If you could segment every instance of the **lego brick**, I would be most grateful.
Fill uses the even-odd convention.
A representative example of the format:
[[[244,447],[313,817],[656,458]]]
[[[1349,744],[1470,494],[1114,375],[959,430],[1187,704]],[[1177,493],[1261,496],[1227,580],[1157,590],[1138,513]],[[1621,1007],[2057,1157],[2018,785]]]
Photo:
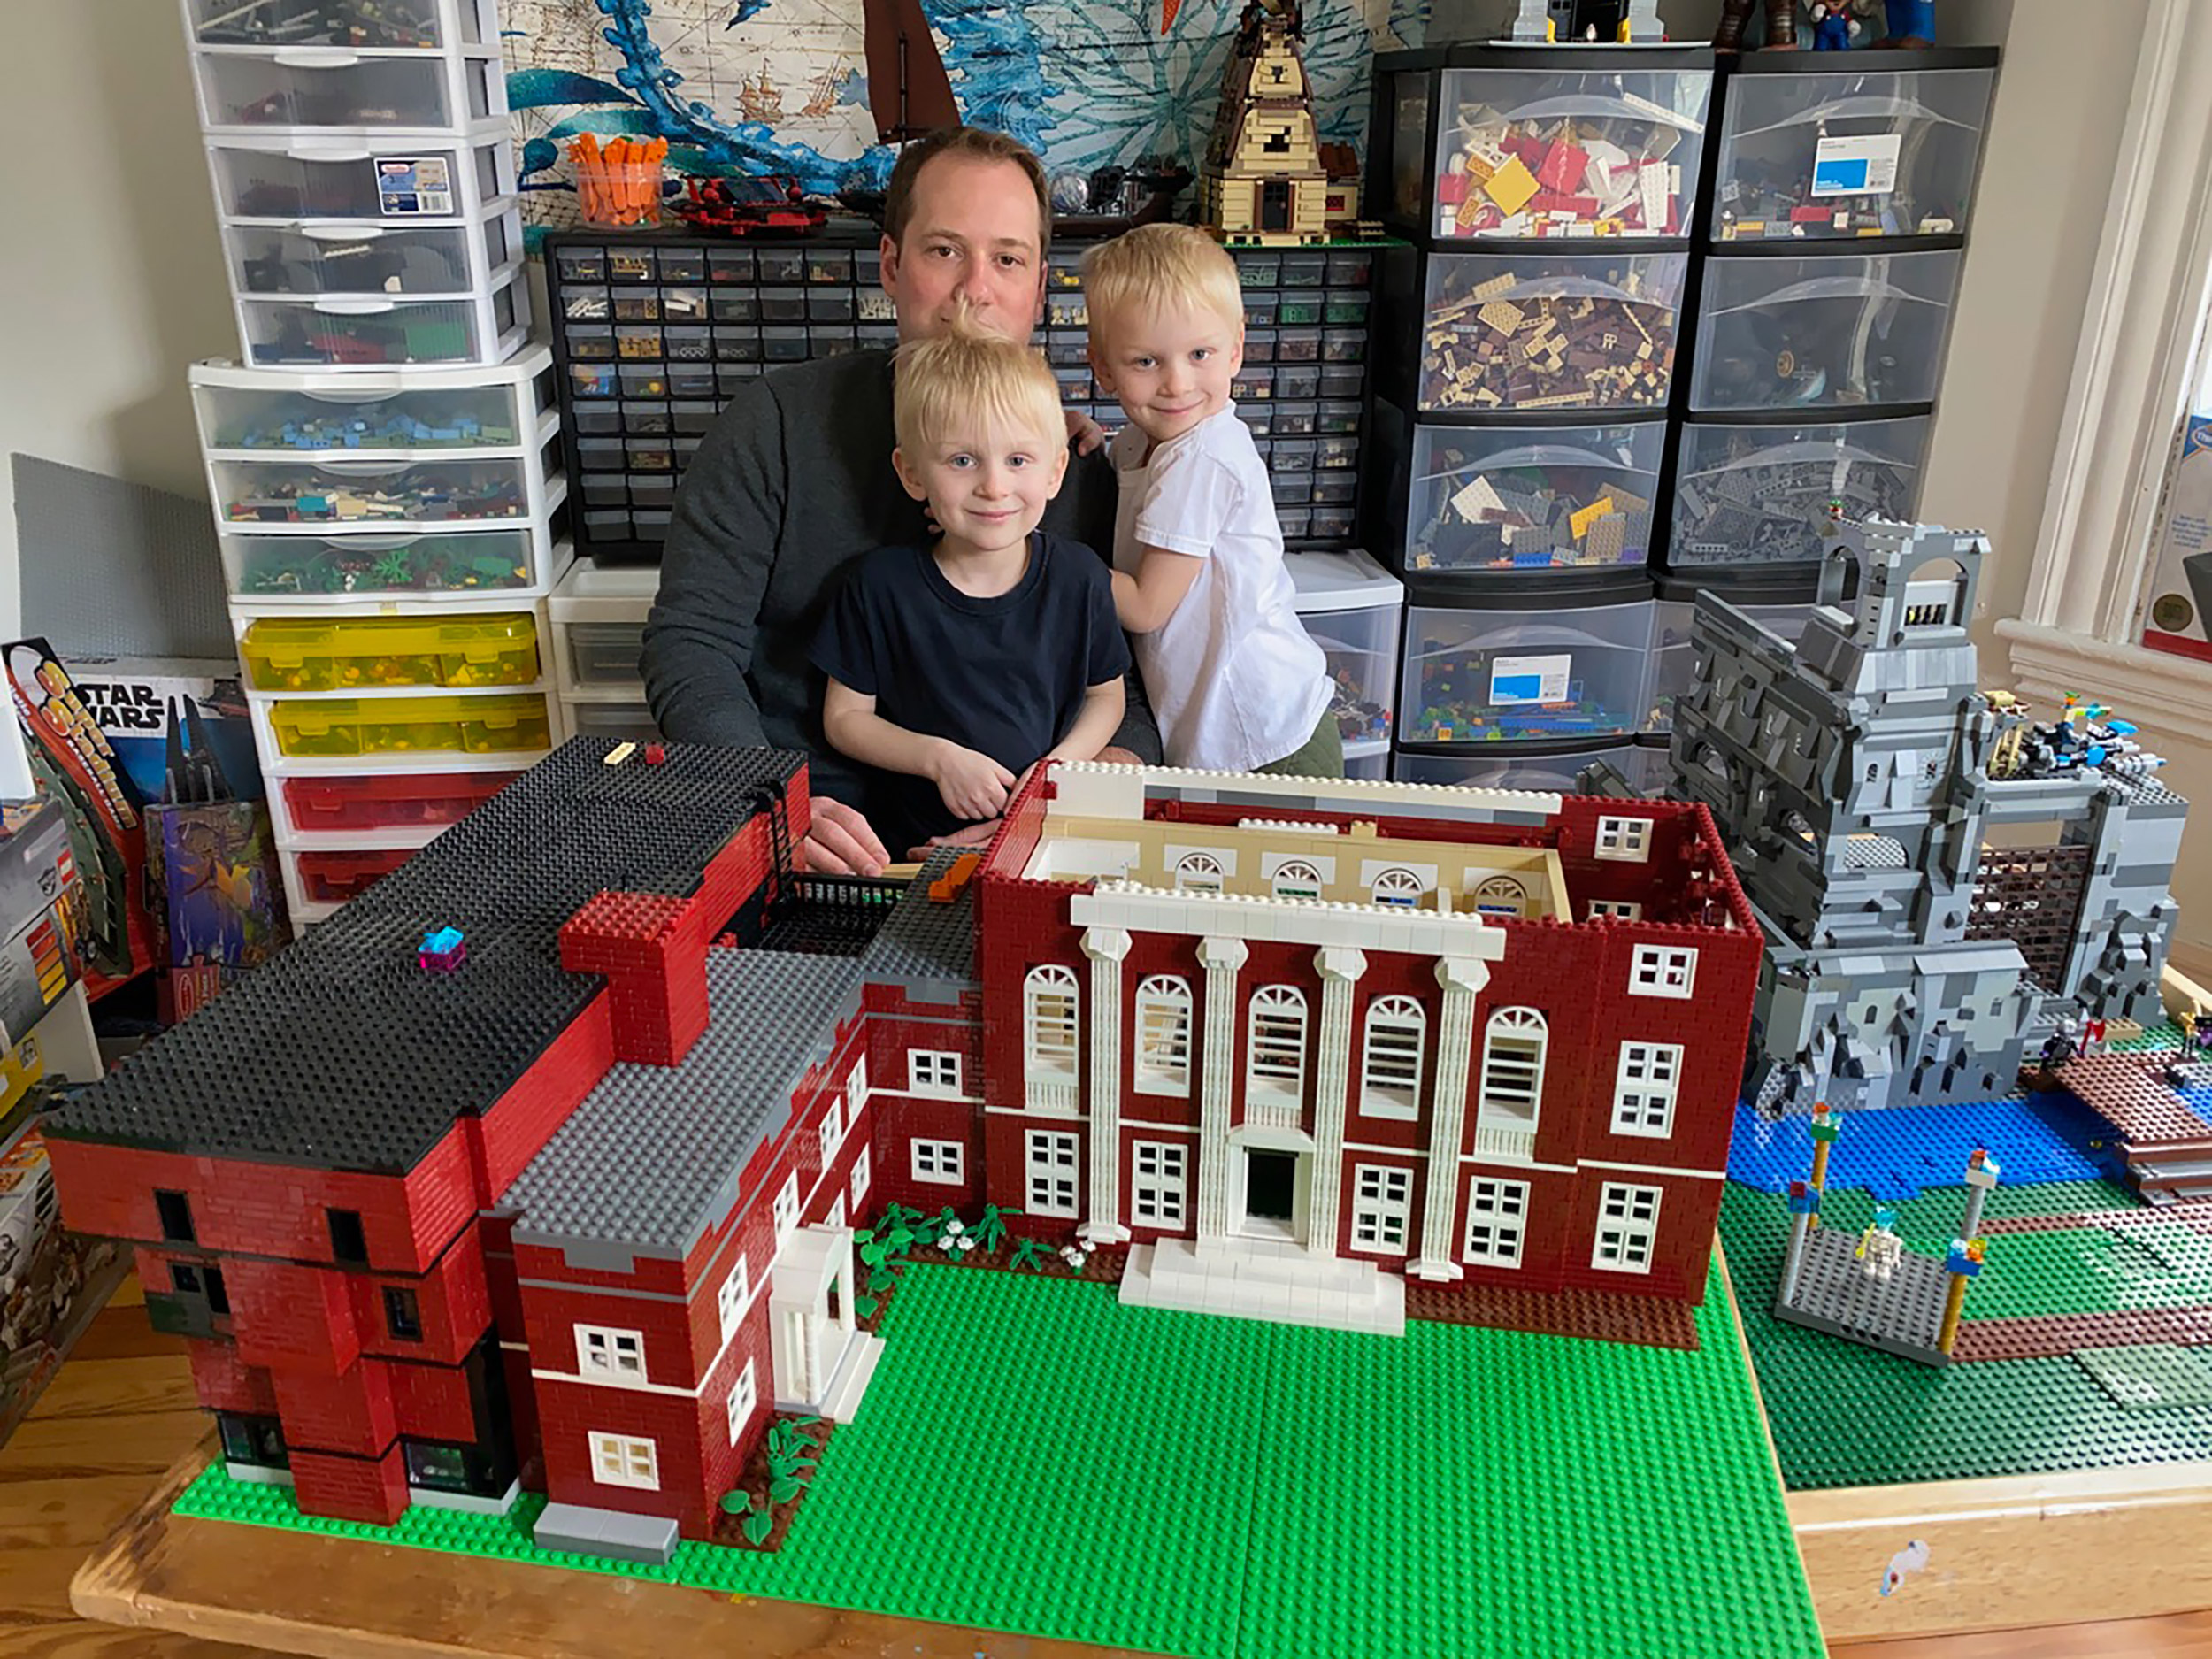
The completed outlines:
[[[565,1503],[552,1503],[541,1511],[533,1528],[533,1541],[541,1550],[586,1555],[608,1560],[657,1565],[665,1564],[674,1553],[678,1540],[675,1523]]]
[[[2084,1349],[2074,1354],[2077,1363],[2124,1409],[2140,1410],[2179,1406],[2212,1404],[2212,1365],[2200,1354],[2168,1344],[2142,1344],[2124,1347]]]

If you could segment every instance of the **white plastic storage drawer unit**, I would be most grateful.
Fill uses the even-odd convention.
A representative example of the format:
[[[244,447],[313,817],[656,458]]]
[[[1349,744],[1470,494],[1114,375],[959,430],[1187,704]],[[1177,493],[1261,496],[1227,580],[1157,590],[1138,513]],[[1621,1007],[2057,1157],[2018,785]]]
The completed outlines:
[[[1381,776],[1378,771],[1351,772],[1355,764],[1386,756],[1391,745],[1403,599],[1402,585],[1365,553],[1356,549],[1344,552],[1296,551],[1285,556],[1297,589],[1296,609],[1309,634],[1324,649],[1333,686],[1332,710],[1337,719],[1349,775]]]
[[[202,125],[208,132],[380,129],[433,133],[505,121],[507,105],[496,0],[182,0]]]

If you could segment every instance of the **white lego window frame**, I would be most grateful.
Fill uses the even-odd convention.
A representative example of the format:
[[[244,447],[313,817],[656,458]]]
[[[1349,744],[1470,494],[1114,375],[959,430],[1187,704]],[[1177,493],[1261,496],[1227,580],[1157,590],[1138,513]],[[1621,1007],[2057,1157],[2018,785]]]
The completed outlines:
[[[1315,861],[1290,856],[1276,862],[1270,874],[1271,890],[1273,896],[1279,899],[1300,900],[1322,898],[1326,884],[1324,873]]]
[[[1698,952],[1694,947],[1643,944],[1633,947],[1628,987],[1629,995],[1682,1000],[1693,997]]]
[[[1360,1110],[1364,1116],[1412,1122],[1419,1118],[1427,1025],[1426,1011],[1417,999],[1404,995],[1386,995],[1369,1002],[1363,1024]]]
[[[797,1226],[801,1212],[801,1201],[796,1171],[787,1174],[773,1202],[772,1210],[775,1236],[780,1245]]]
[[[854,1213],[861,1213],[865,1194],[871,1187],[872,1171],[870,1148],[864,1143],[856,1152],[848,1186],[848,1193]]]
[[[1528,914],[1530,896],[1526,884],[1516,876],[1495,874],[1484,877],[1476,884],[1470,896],[1471,909],[1479,915],[1523,918]]]
[[[1432,884],[1424,882],[1421,876],[1412,869],[1402,865],[1388,865],[1375,872],[1369,882],[1371,901],[1374,904],[1399,908],[1417,908]]]
[[[964,1056],[957,1051],[914,1049],[908,1050],[908,1093],[917,1095],[956,1099],[963,1094]]]
[[[1187,1216],[1187,1174],[1189,1148],[1178,1142],[1136,1141],[1132,1143],[1131,1218],[1133,1225],[1176,1230],[1185,1225]]]
[[[1521,1266],[1531,1187],[1529,1182],[1479,1175],[1470,1179],[1463,1258],[1467,1263],[1514,1270]]]
[[[1663,1195],[1663,1187],[1608,1182],[1601,1188],[1591,1265],[1595,1270],[1641,1275],[1649,1274],[1657,1236],[1659,1214]]]
[[[1219,853],[1203,849],[1176,853],[1172,873],[1173,887],[1178,890],[1197,892],[1222,892],[1231,873],[1228,864]]]
[[[833,1165],[841,1139],[838,1097],[833,1096],[829,1102],[826,1113],[818,1126],[818,1150],[820,1167],[825,1172]]]
[[[1025,1132],[1025,1187],[1027,1214],[1049,1217],[1073,1218],[1079,1216],[1080,1138],[1075,1133],[1060,1131],[1031,1130]]]
[[[1187,1098],[1189,1093],[1194,1003],[1188,979],[1178,975],[1156,974],[1145,977],[1138,986],[1134,1000],[1135,1043],[1133,1083],[1138,1092]]]
[[[657,1443],[650,1439],[620,1434],[612,1432],[589,1431],[588,1436],[595,1484],[658,1492]]]
[[[916,1139],[910,1142],[911,1178],[918,1182],[947,1185],[964,1185],[964,1144],[957,1141]]]
[[[579,1377],[625,1384],[642,1384],[648,1380],[642,1331],[577,1323],[573,1329]]]
[[[726,1344],[737,1329],[750,1291],[748,1259],[741,1253],[737,1256],[717,1291],[718,1318],[720,1340]]]
[[[748,1357],[733,1382],[726,1404],[729,1444],[735,1447],[757,1403],[757,1391],[754,1361]]]
[[[867,1099],[868,1090],[865,1054],[856,1056],[854,1065],[846,1080],[844,1094],[845,1117],[848,1123],[856,1124]]]
[[[1356,1164],[1350,1223],[1350,1249],[1364,1255],[1403,1256],[1408,1253],[1410,1234],[1412,1171],[1403,1166]]]
[[[1596,860],[1604,861],[1647,863],[1649,859],[1653,820],[1647,817],[1605,815],[1597,818],[1594,850]]]
[[[1632,921],[1642,919],[1643,909],[1640,902],[1597,898],[1587,901],[1586,918],[1594,920],[1604,918]]]
[[[1306,998],[1297,987],[1279,984],[1256,987],[1248,1002],[1245,1088],[1246,1102],[1297,1108],[1302,1105],[1306,1068],[1309,1022]]]
[[[1078,1079],[1080,993],[1074,972],[1062,964],[1046,964],[1032,968],[1024,979],[1025,1075],[1029,1082],[1072,1086]]]
[[[1620,1134],[1657,1139],[1670,1138],[1685,1055],[1684,1045],[1624,1039],[1620,1045],[1612,1114],[1612,1130]]]
[[[1541,1118],[1543,1089],[1548,1056],[1548,1023],[1542,1011],[1531,1007],[1513,1006],[1494,1010],[1486,1024],[1484,1050],[1478,1092],[1479,1124],[1533,1132]]]

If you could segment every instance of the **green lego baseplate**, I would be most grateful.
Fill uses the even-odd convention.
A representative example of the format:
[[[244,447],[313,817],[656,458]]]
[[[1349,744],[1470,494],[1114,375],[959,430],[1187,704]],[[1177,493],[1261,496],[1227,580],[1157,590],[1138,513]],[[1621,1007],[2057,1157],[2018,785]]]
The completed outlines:
[[[2175,1380],[2165,1402],[2150,1408],[2121,1398],[2079,1354],[1999,1359],[1932,1368],[1774,1319],[1770,1310],[1787,1243],[1790,1218],[1783,1198],[1732,1181],[1724,1193],[1720,1229],[1784,1479],[1791,1490],[1885,1485],[2212,1458],[2212,1404],[2200,1403]],[[1985,1217],[2128,1216],[2125,1225],[1990,1233],[1986,1267],[1968,1290],[1964,1332],[1981,1321],[2142,1312],[2212,1306],[2212,1239],[2156,1215],[2124,1190],[2100,1181],[2000,1187],[1989,1194]],[[1899,1206],[1896,1230],[1909,1249],[1941,1253],[1964,1210],[1964,1188],[1931,1190]],[[1870,1221],[1873,1203],[1863,1190],[1825,1193],[1822,1225],[1857,1233]],[[2204,1349],[2177,1349],[2185,1358],[2158,1373],[2177,1380]]]
[[[496,1517],[416,1509],[390,1529],[300,1517],[288,1489],[234,1481],[217,1464],[187,1487],[174,1512],[482,1556],[519,1559],[706,1588],[1204,1659],[1312,1659],[1313,1655],[1415,1654],[1425,1659],[1809,1659],[1824,1652],[1718,1269],[1697,1314],[1701,1346],[1694,1353],[1415,1321],[1398,1340],[1122,1306],[1106,1283],[1041,1279],[922,1264],[909,1269],[885,1317],[886,1350],[861,1411],[833,1438],[781,1550],[773,1556],[686,1542],[663,1569],[539,1551],[528,1538],[541,1497]]]

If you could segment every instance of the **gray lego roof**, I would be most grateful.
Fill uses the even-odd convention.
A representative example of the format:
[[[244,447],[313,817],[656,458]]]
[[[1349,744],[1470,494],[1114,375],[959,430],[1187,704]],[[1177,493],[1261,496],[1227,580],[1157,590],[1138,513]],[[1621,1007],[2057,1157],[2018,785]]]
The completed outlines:
[[[950,868],[964,849],[941,848],[926,861],[861,958],[862,974],[869,981],[900,984],[912,989],[965,986],[973,984],[974,902],[980,870],[949,900],[941,903],[929,898],[930,885]]]
[[[710,1014],[706,1032],[673,1068],[618,1061],[552,1136],[505,1193],[501,1206],[517,1213],[517,1240],[542,1245],[600,1244],[638,1253],[679,1256],[735,1202],[738,1180],[752,1152],[784,1126],[793,1084],[806,1067],[827,1055],[839,1019],[858,1010],[859,965],[849,958],[716,948],[706,957]]]

